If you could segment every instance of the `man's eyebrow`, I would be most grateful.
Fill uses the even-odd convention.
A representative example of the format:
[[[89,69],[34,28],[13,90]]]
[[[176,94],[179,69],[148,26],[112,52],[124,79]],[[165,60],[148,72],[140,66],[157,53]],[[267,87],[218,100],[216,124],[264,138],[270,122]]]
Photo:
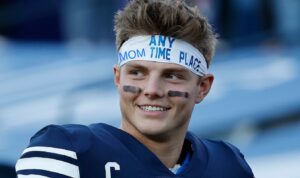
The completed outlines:
[[[146,66],[138,64],[126,64],[126,66],[125,64],[126,68],[135,68],[146,69]]]
[[[169,67],[165,68],[161,71],[164,73],[172,73],[174,72],[188,75],[189,73],[190,75],[190,71],[187,69],[180,67]],[[147,66],[145,65],[133,63],[135,64],[132,64],[129,63],[125,65],[127,67],[124,69],[136,69],[147,70]]]
[[[188,74],[191,72],[189,70],[181,68],[166,68],[165,70],[164,68],[164,72],[168,73],[171,72],[176,72],[184,74],[186,74],[184,73]]]

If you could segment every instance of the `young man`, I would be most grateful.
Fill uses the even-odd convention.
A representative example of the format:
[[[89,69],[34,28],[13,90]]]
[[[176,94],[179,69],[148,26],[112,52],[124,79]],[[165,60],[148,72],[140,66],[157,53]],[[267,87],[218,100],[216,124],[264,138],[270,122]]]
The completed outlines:
[[[119,52],[118,64],[114,68],[114,75],[115,83],[120,95],[120,105],[122,116],[121,129],[102,124],[94,124],[89,126],[75,125],[69,125],[59,126],[55,125],[47,126],[32,137],[29,147],[25,150],[16,165],[16,170],[19,177],[34,178],[42,177],[103,178],[253,178],[252,171],[237,148],[227,143],[199,138],[187,131],[191,115],[195,104],[201,102],[208,93],[213,81],[213,76],[207,72],[215,47],[215,37],[210,26],[204,18],[198,14],[195,8],[188,7],[182,0],[131,0],[123,11],[118,12],[115,21],[116,41]]]

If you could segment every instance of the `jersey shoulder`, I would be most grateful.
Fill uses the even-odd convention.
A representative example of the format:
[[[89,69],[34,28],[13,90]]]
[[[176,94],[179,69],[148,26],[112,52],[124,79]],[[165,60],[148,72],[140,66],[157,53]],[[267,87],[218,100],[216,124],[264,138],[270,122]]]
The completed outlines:
[[[79,158],[82,153],[88,152],[91,146],[95,139],[95,132],[105,132],[104,127],[103,130],[100,123],[98,129],[99,130],[95,131],[88,126],[71,124],[73,125],[49,125],[43,128],[34,135],[30,140],[29,146],[24,150],[20,158],[17,162],[16,167],[16,171],[18,175],[33,175],[51,177],[80,177],[79,168],[80,161]],[[96,141],[101,142],[101,138]],[[98,136],[101,134],[97,134]]]
[[[86,140],[80,138],[86,138],[90,136],[90,132],[88,128],[88,127],[81,125],[49,125],[39,130],[32,138],[31,136],[29,147],[43,146],[60,148],[65,149],[76,151],[76,141],[79,140]],[[84,145],[86,144],[81,144]]]
[[[207,139],[203,139],[202,141],[204,144],[208,154],[209,159],[207,170],[208,168],[208,172],[219,170],[224,173],[225,172],[233,178],[234,177],[253,178],[254,176],[252,171],[250,167],[246,161],[244,156],[237,147],[227,142]]]

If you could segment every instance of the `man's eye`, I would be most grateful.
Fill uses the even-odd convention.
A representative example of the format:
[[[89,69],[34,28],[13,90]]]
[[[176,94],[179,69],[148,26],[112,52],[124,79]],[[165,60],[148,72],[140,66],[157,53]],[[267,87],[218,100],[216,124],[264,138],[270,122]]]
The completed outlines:
[[[185,78],[181,75],[179,74],[169,73],[171,74],[166,74],[166,78],[168,79],[175,80],[180,80]]]
[[[139,70],[132,70],[128,72],[130,73],[129,74],[134,76],[138,76],[138,77],[143,75],[143,73]]]
[[[133,75],[137,75],[140,74],[140,71],[136,70],[131,70],[133,71],[128,72]]]

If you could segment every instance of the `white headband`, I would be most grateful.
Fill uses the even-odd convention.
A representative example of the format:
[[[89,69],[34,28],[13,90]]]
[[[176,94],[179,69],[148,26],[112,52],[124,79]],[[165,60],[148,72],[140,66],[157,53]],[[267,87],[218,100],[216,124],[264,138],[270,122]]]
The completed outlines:
[[[207,64],[204,57],[199,50],[198,50],[190,44],[182,40],[167,36],[157,35],[150,35],[146,36],[135,36],[124,42],[119,51],[118,58],[118,65],[121,66],[128,62],[135,60],[153,61],[158,62],[169,63],[173,63],[178,64],[190,70],[197,75],[202,76],[208,73]]]

